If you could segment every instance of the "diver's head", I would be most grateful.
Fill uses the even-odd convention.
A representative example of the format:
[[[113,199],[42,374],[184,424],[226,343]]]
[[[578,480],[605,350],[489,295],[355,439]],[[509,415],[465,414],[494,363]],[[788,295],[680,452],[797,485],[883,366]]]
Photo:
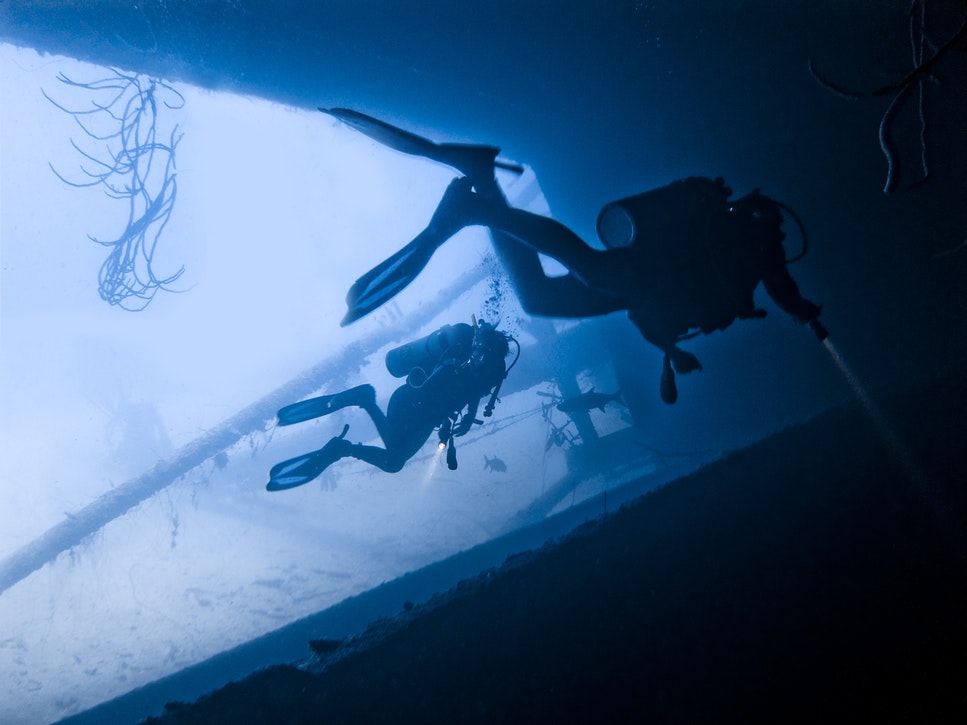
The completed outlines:
[[[499,330],[495,326],[481,320],[475,322],[471,358],[475,363],[486,359],[503,361],[509,352],[509,338],[507,334]]]
[[[726,219],[732,229],[744,237],[755,242],[756,246],[765,249],[771,244],[780,243],[786,237],[782,231],[783,215],[780,206],[773,200],[761,194],[757,188],[753,192],[729,204],[726,210]]]
[[[761,194],[757,188],[753,192],[729,204],[727,211],[732,218],[751,227],[775,230],[782,226],[783,220],[781,209],[775,201]]]

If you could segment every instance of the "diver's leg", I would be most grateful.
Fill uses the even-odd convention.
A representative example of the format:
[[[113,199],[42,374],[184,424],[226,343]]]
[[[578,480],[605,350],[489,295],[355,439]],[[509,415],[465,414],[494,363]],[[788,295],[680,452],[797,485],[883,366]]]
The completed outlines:
[[[422,446],[432,432],[434,424],[421,419],[419,403],[419,391],[406,384],[397,389],[391,398],[386,415],[377,405],[374,394],[358,397],[355,403],[369,415],[385,447],[350,443],[341,439],[345,432],[338,438],[334,438],[317,455],[327,450],[329,456],[337,455],[333,460],[343,457],[352,457],[391,473],[398,472],[404,465]]]
[[[385,414],[379,409],[374,400],[369,404],[361,406],[370,416],[385,447],[357,444],[348,448],[344,455],[358,459],[389,473],[399,472],[408,460],[420,449],[432,432],[433,424],[421,419],[419,403],[419,392],[406,384],[397,389],[391,398]]]
[[[422,411],[420,390],[412,387],[408,383],[398,387],[391,397],[385,414],[377,405],[374,397],[360,405],[368,414],[385,446],[389,449],[409,449],[413,444],[409,442],[418,436],[412,432],[416,429],[422,430],[429,425],[428,430],[416,446],[414,452],[425,441],[436,422],[427,423],[423,420],[425,416]]]
[[[573,317],[603,314],[626,307],[620,298],[606,293],[621,284],[608,253],[588,247],[576,234],[556,220],[509,206],[492,177],[486,180],[462,178],[451,183],[428,226],[408,245],[357,280],[347,295],[348,310],[341,324],[347,325],[381,306],[411,282],[424,268],[437,248],[465,226],[480,225],[489,227],[494,234],[498,254],[506,261],[524,307],[533,314]],[[536,253],[542,253],[557,260],[571,271],[565,278],[548,278],[543,271]],[[522,245],[526,251],[513,250],[512,245]]]
[[[491,230],[494,251],[508,275],[524,310],[531,315],[568,318],[576,318],[596,316],[624,309],[626,305],[622,300],[607,295],[584,284],[572,274],[550,277],[545,272],[537,252],[503,232]]]
[[[467,224],[477,224],[504,234],[533,251],[551,257],[564,265],[579,282],[594,289],[607,289],[610,280],[608,252],[592,248],[564,224],[552,218],[509,206],[504,199],[488,193],[478,194],[462,190],[466,202]]]
[[[356,444],[350,447],[345,455],[362,461],[389,473],[399,472],[416,451],[409,451],[396,448],[382,448],[375,446]],[[427,435],[421,442],[425,442]]]
[[[406,460],[400,460],[398,456],[394,456],[386,449],[375,446],[359,444],[354,444],[349,450],[347,455],[362,461],[389,473],[395,473],[401,470]]]
[[[475,194],[484,200],[484,212],[478,215],[489,228],[495,253],[509,276],[524,310],[533,315],[570,318],[598,316],[626,308],[621,300],[588,286],[572,273],[551,277],[547,275],[539,258],[536,245],[489,224],[500,220],[507,226],[513,226],[520,233],[527,231],[513,224],[513,219],[501,218],[501,211],[492,219],[487,209],[507,210],[511,208],[491,170],[489,177],[482,172],[473,178]],[[536,233],[543,232],[568,237],[567,246],[585,246],[582,240],[558,222],[539,216],[537,220],[528,220],[529,231]],[[551,223],[548,228],[542,226],[547,222]],[[562,245],[559,241],[556,246],[559,250]],[[542,229],[533,229],[540,224]]]
[[[385,443],[394,436],[394,432],[389,425],[387,417],[377,405],[374,397],[359,405],[370,417],[380,437]]]

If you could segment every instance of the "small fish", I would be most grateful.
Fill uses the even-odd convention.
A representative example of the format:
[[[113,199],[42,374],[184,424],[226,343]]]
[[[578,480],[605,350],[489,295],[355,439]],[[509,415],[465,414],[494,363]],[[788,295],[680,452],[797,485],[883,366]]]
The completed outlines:
[[[507,467],[505,462],[495,455],[493,458],[489,458],[485,453],[485,460],[484,469],[488,469],[493,472],[507,472]]]
[[[605,406],[608,402],[617,402],[623,404],[620,390],[612,394],[596,393],[593,387],[590,391],[574,396],[563,401],[556,406],[559,411],[566,412],[588,411],[595,408],[604,412]]]

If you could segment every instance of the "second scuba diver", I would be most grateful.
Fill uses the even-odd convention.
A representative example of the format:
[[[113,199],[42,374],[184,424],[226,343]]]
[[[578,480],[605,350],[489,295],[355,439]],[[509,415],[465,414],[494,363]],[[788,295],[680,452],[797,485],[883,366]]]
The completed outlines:
[[[350,406],[362,408],[372,420],[385,447],[353,443],[345,438],[349,426],[320,449],[282,462],[272,467],[267,488],[271,491],[289,489],[310,482],[332,464],[344,457],[356,458],[388,472],[397,472],[423,446],[434,430],[438,430],[440,445],[447,448],[447,461],[451,470],[457,467],[453,438],[465,435],[473,425],[483,423],[476,417],[482,397],[491,396],[482,415],[490,417],[502,382],[510,370],[504,366],[512,338],[492,325],[474,320],[474,324],[446,325],[430,335],[390,351],[386,357],[387,369],[395,376],[408,378],[392,395],[385,415],[377,404],[373,385],[360,385],[339,393],[313,398],[282,408],[278,413],[279,425],[288,425],[323,416]]]

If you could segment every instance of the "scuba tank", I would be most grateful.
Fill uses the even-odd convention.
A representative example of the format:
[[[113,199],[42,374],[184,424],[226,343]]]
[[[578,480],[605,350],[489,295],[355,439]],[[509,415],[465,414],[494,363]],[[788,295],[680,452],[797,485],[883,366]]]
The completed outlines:
[[[724,208],[731,191],[721,178],[690,177],[662,187],[606,204],[599,213],[596,224],[598,236],[607,248],[613,249],[651,242],[656,245],[668,245],[670,240],[688,239],[698,231],[702,231],[710,214]]]
[[[638,245],[661,260],[673,261],[676,255],[695,243],[708,237],[713,228],[743,218],[747,224],[768,221],[778,229],[782,224],[782,213],[787,214],[796,224],[800,232],[802,248],[797,254],[786,259],[787,265],[799,261],[808,250],[808,239],[804,223],[793,210],[784,204],[761,194],[756,190],[740,199],[730,202],[731,191],[722,178],[690,177],[662,187],[606,204],[599,213],[596,223],[597,234],[607,248],[612,249]]]
[[[399,378],[406,377],[415,369],[419,368],[429,375],[446,352],[456,347],[464,347],[469,351],[472,344],[474,333],[472,326],[463,322],[453,325],[445,325],[429,335],[389,350],[386,355],[385,366],[392,376]]]

